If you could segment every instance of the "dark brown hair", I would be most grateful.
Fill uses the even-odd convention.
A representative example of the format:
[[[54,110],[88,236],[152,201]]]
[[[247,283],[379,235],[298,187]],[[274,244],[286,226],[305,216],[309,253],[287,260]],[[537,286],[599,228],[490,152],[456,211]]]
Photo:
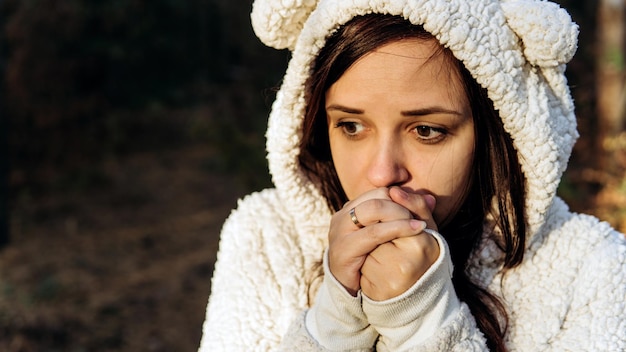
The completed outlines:
[[[474,121],[475,137],[475,151],[472,176],[467,193],[459,210],[452,219],[439,229],[449,245],[454,266],[453,283],[459,298],[468,305],[487,341],[489,349],[495,351],[505,351],[504,337],[508,323],[506,310],[498,298],[472,281],[467,271],[468,260],[482,237],[484,221],[487,215],[494,217],[498,232],[497,242],[505,254],[504,261],[505,270],[515,267],[522,261],[526,231],[524,207],[525,193],[525,182],[513,144],[484,88],[477,84],[459,60],[448,50],[443,48],[434,55],[445,55],[451,64],[451,69],[458,71],[470,104]],[[348,200],[339,181],[331,158],[325,109],[325,91],[355,62],[365,54],[383,45],[394,41],[411,38],[433,40],[433,36],[422,28],[396,16],[371,14],[354,18],[331,35],[313,63],[305,89],[306,106],[299,160],[300,164],[307,175],[318,187],[327,200],[330,208],[337,212]]]

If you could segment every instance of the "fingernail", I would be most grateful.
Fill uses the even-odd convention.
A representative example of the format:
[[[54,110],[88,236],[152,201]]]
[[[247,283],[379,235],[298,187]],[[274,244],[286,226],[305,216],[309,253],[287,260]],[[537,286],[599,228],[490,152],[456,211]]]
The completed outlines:
[[[426,228],[427,225],[426,222],[419,220],[413,219],[411,220],[410,221],[410,225],[413,230],[420,231]]]
[[[431,212],[434,210],[436,203],[436,199],[433,195],[429,194],[425,194],[424,197],[425,201]]]

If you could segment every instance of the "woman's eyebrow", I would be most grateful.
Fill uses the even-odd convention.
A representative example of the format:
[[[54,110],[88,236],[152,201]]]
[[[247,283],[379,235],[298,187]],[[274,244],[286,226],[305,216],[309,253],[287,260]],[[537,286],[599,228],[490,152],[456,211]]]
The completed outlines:
[[[459,111],[436,106],[434,107],[430,107],[421,109],[409,110],[400,112],[404,116],[422,116],[434,114],[446,114],[462,116],[463,114]]]
[[[435,114],[447,114],[452,115],[463,116],[463,114],[459,111],[436,106],[425,108],[402,111],[400,115],[409,117],[414,116],[423,116]],[[348,107],[343,105],[336,104],[332,104],[326,107],[326,111],[338,111],[351,114],[364,114],[364,110],[355,108]]]
[[[345,113],[354,114],[363,114],[365,110],[360,109],[352,108],[336,104],[333,104],[326,107],[327,112],[328,111],[340,111]]]

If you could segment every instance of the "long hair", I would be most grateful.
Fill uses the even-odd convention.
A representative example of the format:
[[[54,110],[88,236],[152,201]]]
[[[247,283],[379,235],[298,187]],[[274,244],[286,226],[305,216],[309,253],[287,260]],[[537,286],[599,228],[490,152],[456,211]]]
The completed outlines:
[[[484,88],[477,84],[459,60],[447,49],[442,48],[435,55],[443,54],[461,79],[470,104],[474,121],[475,151],[472,174],[466,194],[459,209],[449,222],[442,225],[440,231],[449,244],[454,270],[452,281],[459,299],[468,305],[487,341],[488,347],[494,351],[505,351],[504,338],[508,324],[507,314],[504,306],[496,296],[472,281],[466,269],[470,256],[482,238],[484,223],[488,215],[494,219],[499,235],[496,241],[505,254],[504,263],[505,270],[515,267],[522,261],[526,231],[524,205],[525,195],[525,182],[513,144]],[[325,109],[325,93],[353,63],[367,53],[387,43],[410,38],[430,40],[435,38],[420,26],[416,26],[397,16],[371,14],[354,18],[331,35],[313,63],[305,89],[306,106],[300,150],[299,162],[305,173],[319,188],[333,211],[339,210],[348,200],[342,188],[331,158]]]

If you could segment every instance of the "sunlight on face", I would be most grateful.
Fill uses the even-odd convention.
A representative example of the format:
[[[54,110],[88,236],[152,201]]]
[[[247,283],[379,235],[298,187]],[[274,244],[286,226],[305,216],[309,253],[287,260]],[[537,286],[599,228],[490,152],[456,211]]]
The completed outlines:
[[[326,109],[332,158],[340,181],[350,200],[371,189],[396,185],[409,192],[431,193],[437,200],[434,216],[436,221],[444,222],[455,213],[466,192],[473,160],[474,138],[473,120],[469,104],[456,68],[452,68],[448,59],[438,51],[438,43],[434,40],[407,39],[390,43],[364,56],[346,71],[326,92]]]

